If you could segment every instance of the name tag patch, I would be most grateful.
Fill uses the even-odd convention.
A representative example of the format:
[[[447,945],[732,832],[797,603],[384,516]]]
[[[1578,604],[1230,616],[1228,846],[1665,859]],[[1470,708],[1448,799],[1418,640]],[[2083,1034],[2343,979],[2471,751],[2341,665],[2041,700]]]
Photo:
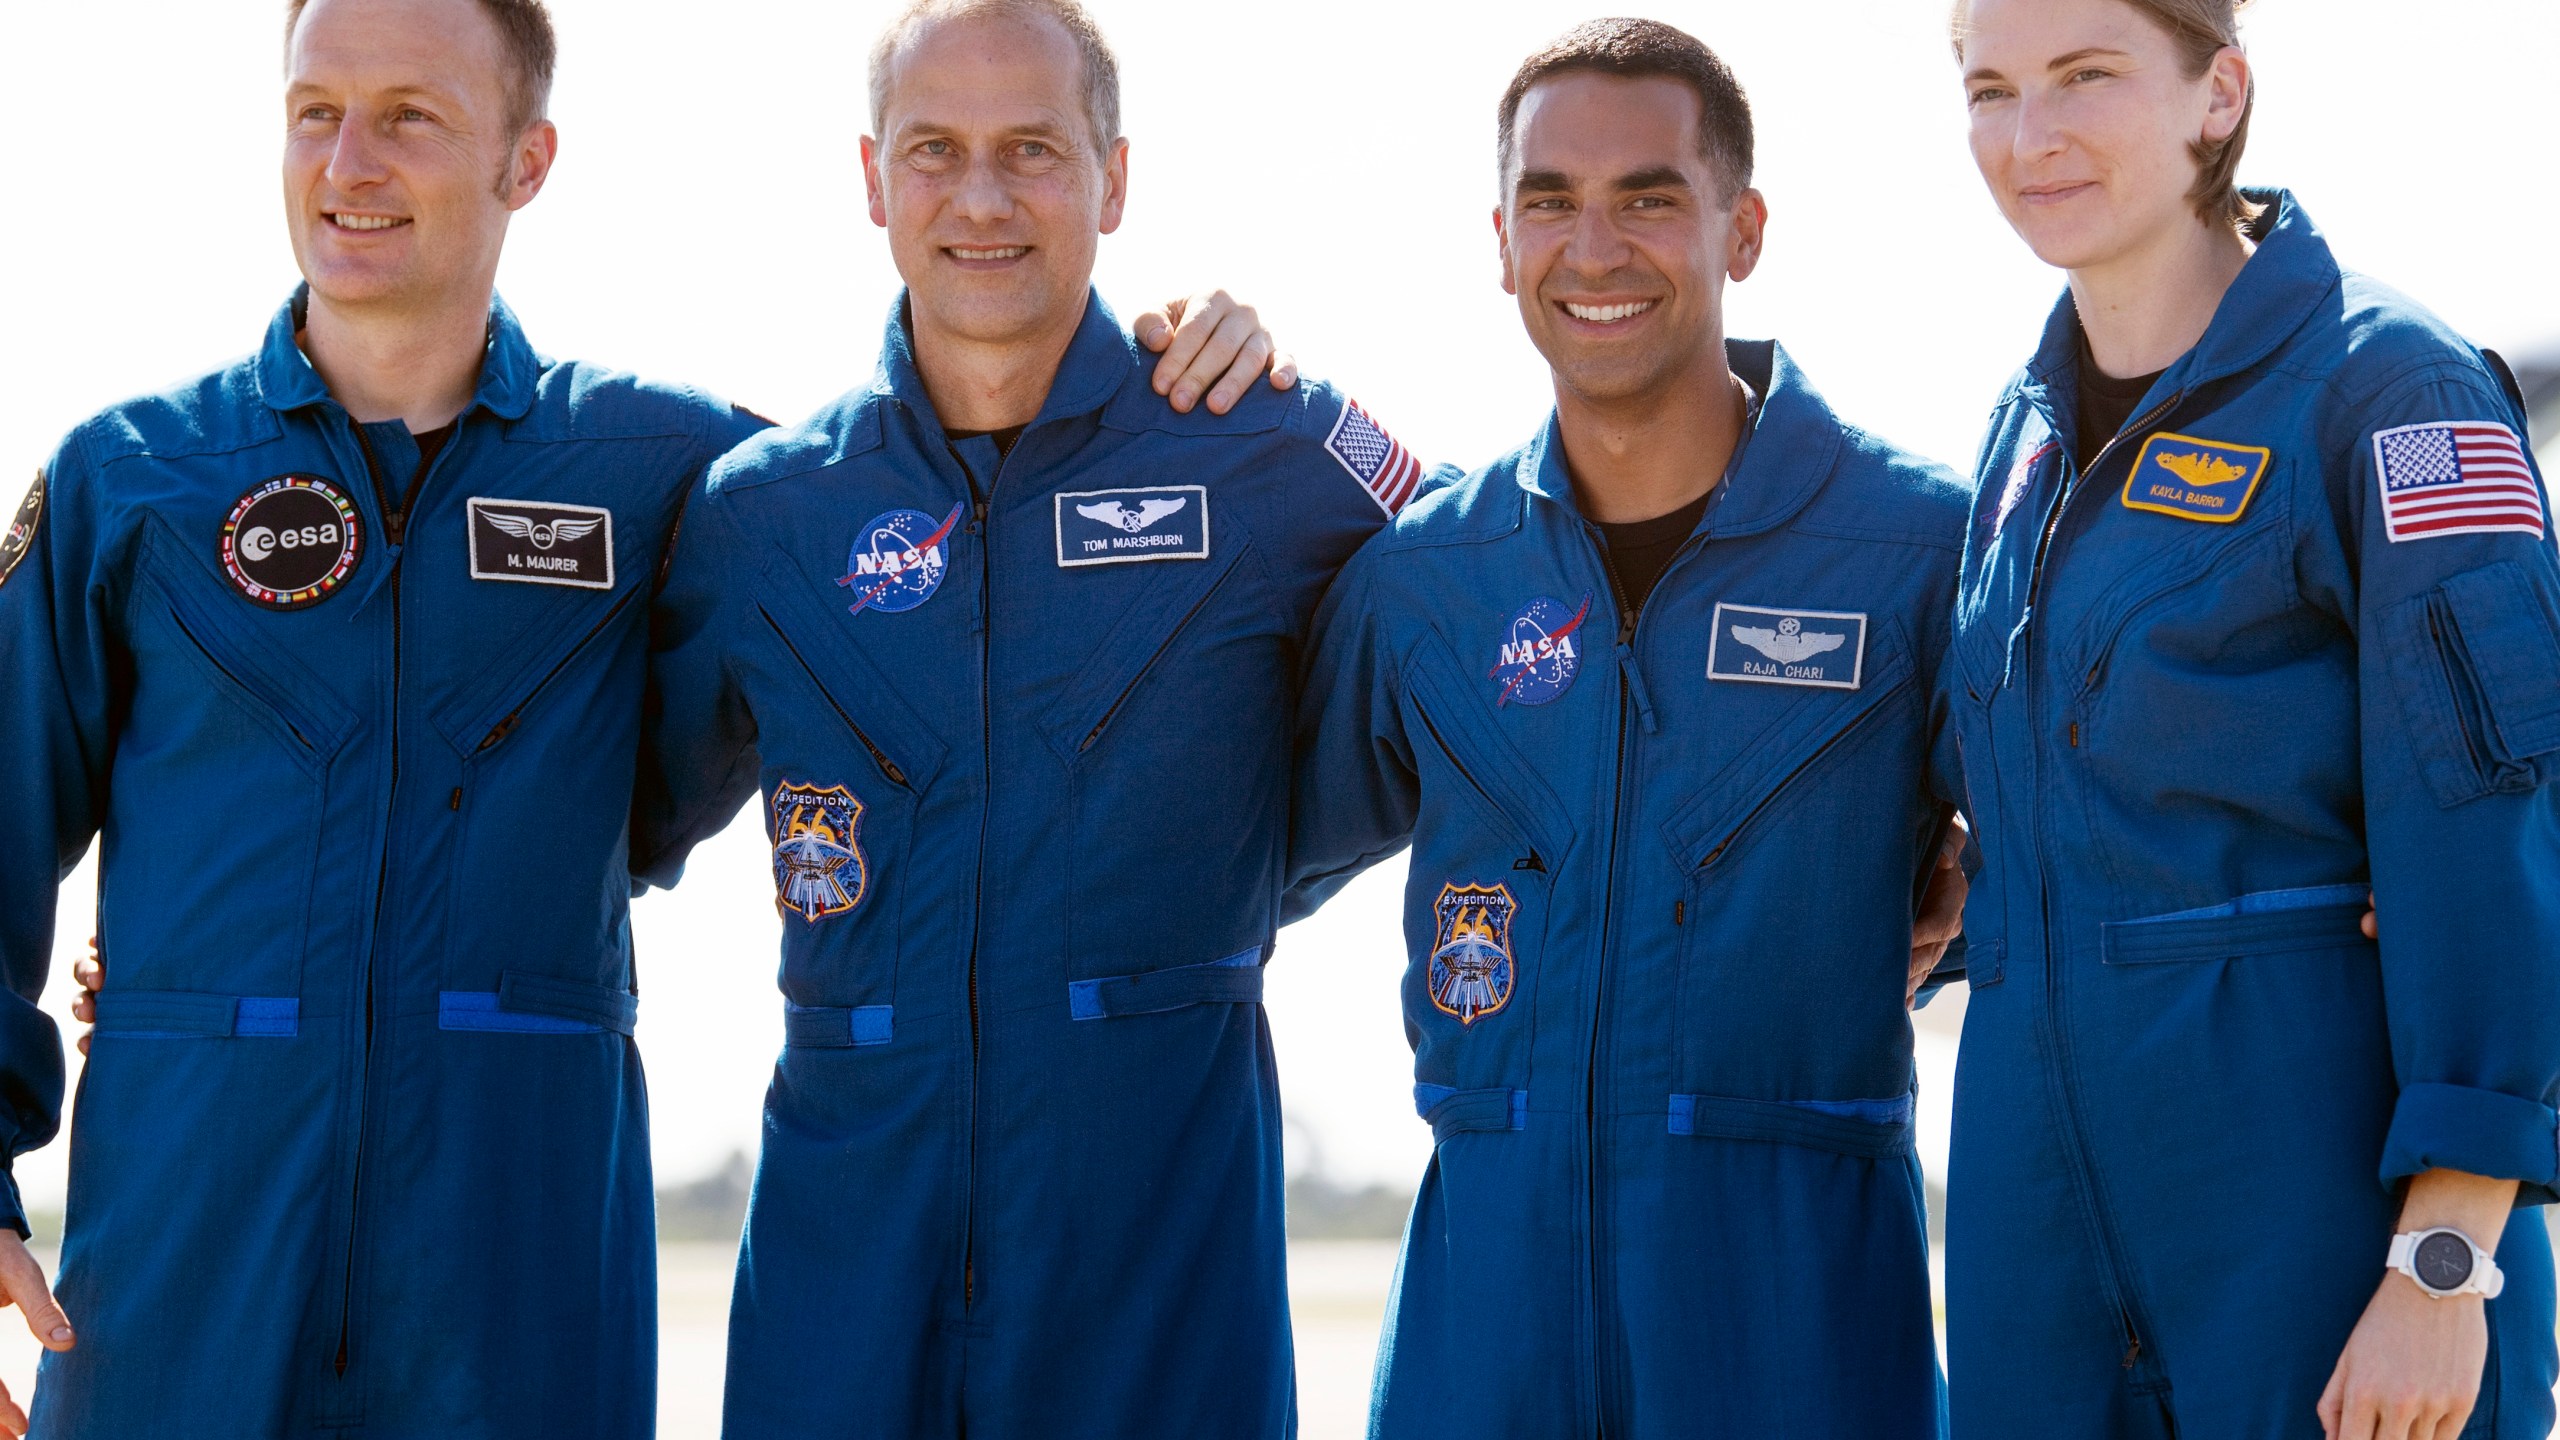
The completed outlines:
[[[469,574],[475,580],[524,582],[610,590],[615,584],[611,516],[607,509],[557,503],[473,497],[468,500]]]
[[[1856,690],[1861,684],[1868,617],[1865,613],[1780,609],[1720,602],[1715,608],[1707,671],[1710,680],[1807,686]]]
[[[1061,493],[1054,498],[1057,564],[1063,568],[1157,560],[1204,560],[1210,557],[1207,487],[1192,485]]]
[[[2231,523],[2245,510],[2271,460],[2272,451],[2263,447],[2240,446],[2166,433],[2151,435],[2136,458],[2121,500],[2127,508],[2150,511],[2208,523]]]

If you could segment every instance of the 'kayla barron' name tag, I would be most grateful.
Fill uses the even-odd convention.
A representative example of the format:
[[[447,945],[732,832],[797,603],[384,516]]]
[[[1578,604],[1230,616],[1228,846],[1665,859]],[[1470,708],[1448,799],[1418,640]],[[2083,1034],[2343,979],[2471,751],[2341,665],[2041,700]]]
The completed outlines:
[[[1807,686],[1856,690],[1861,684],[1868,617],[1865,613],[1778,609],[1719,602],[1715,610],[1707,673],[1711,680]]]

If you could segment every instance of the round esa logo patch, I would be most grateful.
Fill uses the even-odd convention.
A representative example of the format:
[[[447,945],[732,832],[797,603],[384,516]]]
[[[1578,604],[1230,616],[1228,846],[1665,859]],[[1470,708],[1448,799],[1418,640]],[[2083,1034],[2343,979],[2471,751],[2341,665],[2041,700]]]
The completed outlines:
[[[948,567],[948,538],[965,508],[958,504],[938,523],[927,513],[911,509],[894,509],[873,519],[858,532],[848,556],[847,573],[836,582],[857,592],[849,612],[858,614],[867,608],[897,614],[920,607],[939,589]]]
[[[1587,592],[1577,609],[1568,611],[1561,602],[1542,596],[1533,599],[1510,619],[1491,677],[1503,683],[1497,704],[1545,705],[1561,697],[1571,688],[1580,670],[1580,630],[1589,614],[1593,598]]]
[[[355,568],[361,556],[361,521],[347,496],[326,480],[289,474],[266,481],[239,499],[225,523],[219,544],[222,566],[235,587],[250,600],[273,609],[292,610],[315,604],[335,593]]]

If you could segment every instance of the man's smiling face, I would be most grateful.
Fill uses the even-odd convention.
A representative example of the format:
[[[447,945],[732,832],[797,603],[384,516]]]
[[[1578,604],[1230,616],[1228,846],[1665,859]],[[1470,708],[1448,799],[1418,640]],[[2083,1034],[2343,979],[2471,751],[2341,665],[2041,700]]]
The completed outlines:
[[[1591,401],[1608,402],[1652,394],[1701,363],[1721,368],[1721,291],[1728,273],[1739,279],[1756,259],[1758,226],[1737,227],[1737,208],[1756,215],[1757,194],[1730,195],[1699,146],[1702,106],[1696,91],[1679,79],[1568,71],[1537,82],[1521,100],[1503,210],[1497,212],[1506,290],[1518,297],[1526,329],[1564,387]]]
[[[862,144],[872,219],[888,229],[893,258],[909,289],[915,327],[980,344],[1009,344],[1071,326],[1082,316],[1100,236],[1118,228],[1126,190],[1125,144],[1094,136],[1085,106],[1082,53],[1063,27],[1047,20],[985,17],[930,24],[896,54],[878,135]]]
[[[547,121],[519,134],[513,123],[509,60],[500,33],[477,0],[312,0],[290,38],[284,187],[296,258],[316,297],[342,306],[430,304],[462,287],[483,288],[494,274],[510,216],[537,193],[546,172],[551,136]]]

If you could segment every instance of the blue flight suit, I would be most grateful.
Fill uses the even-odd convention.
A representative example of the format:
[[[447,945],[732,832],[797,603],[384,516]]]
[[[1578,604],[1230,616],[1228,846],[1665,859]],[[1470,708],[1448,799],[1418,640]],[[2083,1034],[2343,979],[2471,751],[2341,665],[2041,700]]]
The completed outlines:
[[[1937,784],[1935,672],[1944,650],[1966,499],[1958,479],[1841,422],[1774,343],[1731,342],[1730,363],[1766,399],[1725,483],[1637,613],[1621,604],[1600,534],[1576,503],[1557,429],[1409,510],[1350,564],[1325,608],[1306,691],[1291,871],[1304,907],[1412,837],[1404,1009],[1416,1056],[1414,1102],[1437,1144],[1410,1220],[1382,1352],[1370,1433],[1377,1437],[1938,1436],[1941,1422],[1921,1173],[1913,1154],[1913,1042],[1903,994],[1915,908],[1952,810]]]
[[[2111,444],[2082,456],[2075,438],[2078,318],[2067,296],[1991,418],[1948,672],[1969,809],[1984,858],[1966,910],[1971,998],[1956,1085],[1947,1277],[1953,1420],[1961,1440],[2054,1435],[2318,1436],[2317,1398],[2384,1273],[2400,1181],[2433,1166],[2522,1181],[2525,1206],[2552,1199],[2560,1081],[2560,677],[2560,580],[2520,415],[2480,353],[2406,298],[2340,268],[2291,196],[2269,193],[2257,248],[2198,345],[2164,373]],[[2492,1348],[2471,1435],[2542,1438],[2553,1425],[2553,1275],[2540,1213],[2521,1210],[2498,1248],[2507,1291],[2488,1305]],[[2377,895],[2384,942],[2359,934],[2367,887]]]
[[[1315,606],[1340,564],[1424,478],[1421,467],[1333,390],[1254,391],[1230,415],[1176,414],[1148,386],[1153,363],[1092,298],[1037,418],[1005,454],[991,436],[947,438],[912,357],[901,301],[888,324],[879,376],[797,428],[763,436],[720,463],[688,513],[661,601],[652,739],[638,825],[646,873],[662,880],[754,790],[773,851],[788,1042],[775,1068],[733,1306],[725,1415],[728,1436],[1281,1437],[1293,1427],[1293,1388],[1283,1271],[1280,1115],[1260,985],[1281,902],[1297,673]]]
[[[100,836],[99,928],[107,975],[77,1111],[59,1287],[79,1345],[43,1359],[32,1422],[38,1437],[630,1437],[652,1434],[655,1380],[654,1221],[623,864],[645,676],[647,591],[693,478],[759,423],[692,392],[537,356],[504,306],[495,306],[475,400],[423,478],[405,425],[352,423],[297,347],[301,296],[276,316],[261,353],[168,392],[114,406],[72,431],[0,546],[0,792],[0,966],[0,1124],[13,1157],[53,1137],[65,1073],[55,1024],[35,1007],[51,962],[57,882]],[[13,1183],[0,1219],[25,1233]]]

